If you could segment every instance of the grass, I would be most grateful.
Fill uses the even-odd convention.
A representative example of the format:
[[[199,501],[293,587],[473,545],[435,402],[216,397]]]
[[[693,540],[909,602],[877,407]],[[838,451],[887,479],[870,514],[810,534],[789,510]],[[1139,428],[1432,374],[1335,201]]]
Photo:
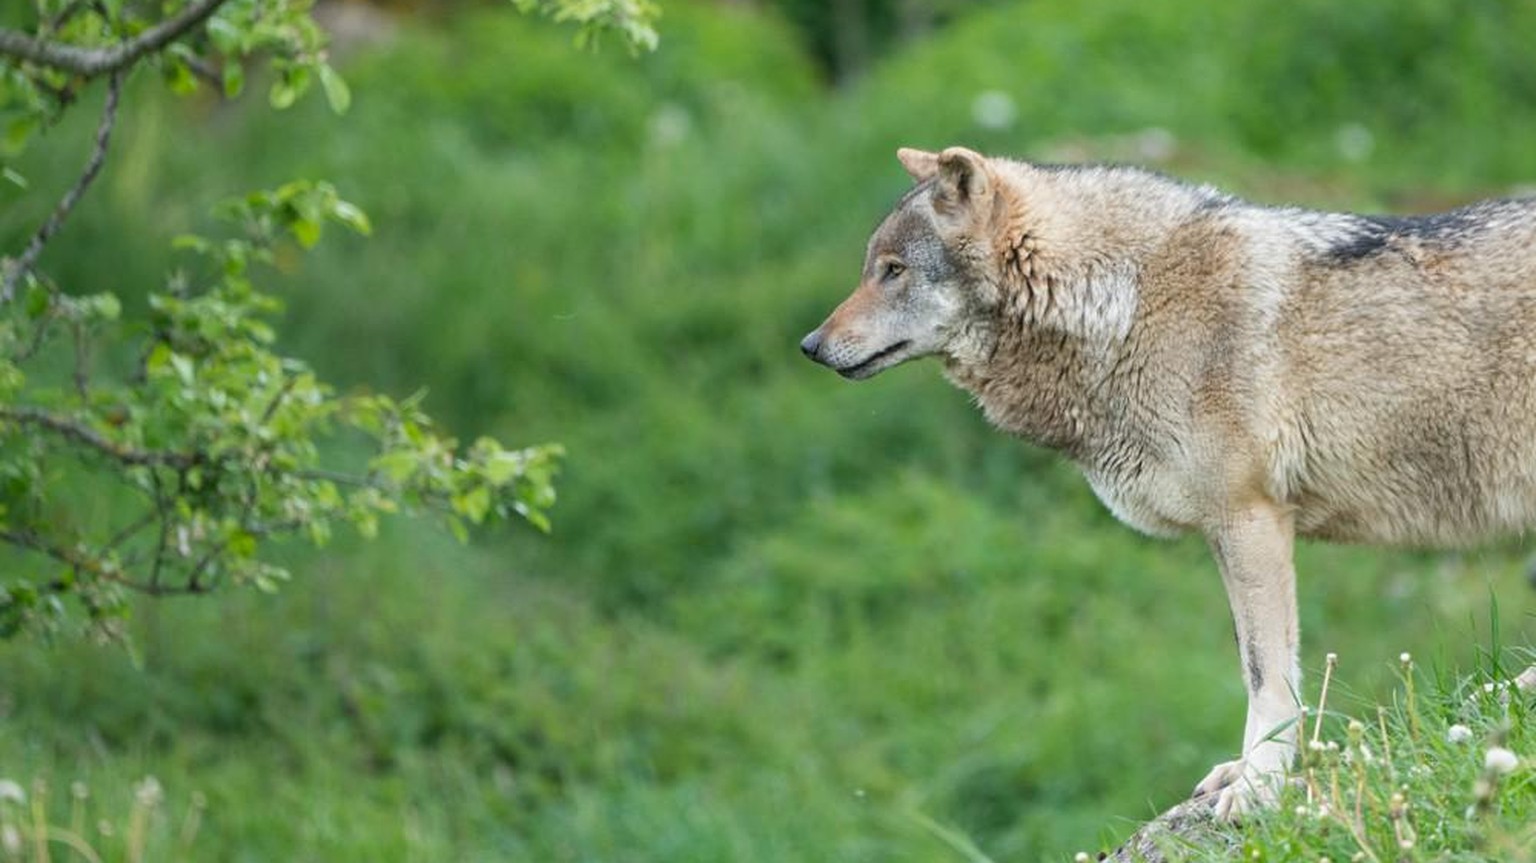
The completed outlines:
[[[1326,688],[1303,730],[1303,748],[1296,775],[1277,809],[1250,820],[1239,829],[1227,828],[1169,843],[1167,859],[1185,861],[1249,860],[1458,861],[1489,863],[1520,863],[1536,859],[1536,745],[1530,734],[1536,687],[1520,690],[1510,682],[1524,664],[1536,656],[1526,649],[1484,654],[1475,673],[1462,676],[1427,675],[1420,671],[1406,652],[1399,661],[1400,684],[1384,702],[1336,697],[1330,703]]]
[[[0,777],[0,853],[17,860],[71,859],[66,848],[89,860],[205,860],[211,851],[199,845],[205,821],[212,830],[250,829],[233,859],[262,859],[294,847],[341,848],[377,859],[430,860],[452,853],[487,859],[633,859],[637,841],[674,859],[794,859],[832,849],[841,858],[990,861],[1008,858],[984,851],[961,826],[932,816],[933,802],[855,788],[846,822],[829,821],[843,839],[833,846],[785,831],[793,825],[769,809],[746,821],[717,800],[729,787],[653,782],[576,794],[547,814],[549,834],[498,830],[503,819],[517,820],[516,807],[486,806],[486,798],[516,798],[519,779],[507,770],[485,782],[439,766],[405,762],[399,770],[426,787],[411,788],[307,768],[269,802],[275,811],[302,807],[306,817],[269,820],[267,808],[242,813],[249,801],[273,790],[269,780],[246,767],[261,756],[237,750],[218,762],[167,763],[164,759],[117,758],[95,778],[116,800],[77,780],[66,793],[37,778],[28,791]],[[1508,684],[1519,666],[1536,655],[1519,649],[1485,653],[1472,674],[1424,673],[1411,660],[1398,662],[1399,685],[1380,703],[1343,692],[1330,655],[1323,693],[1302,723],[1303,754],[1278,808],[1249,818],[1240,827],[1213,826],[1162,842],[1168,861],[1280,860],[1461,861],[1468,863],[1522,863],[1536,858],[1536,749],[1530,726],[1536,694]],[[196,791],[167,794],[158,780],[137,770],[189,770],[179,781],[215,784],[222,791],[212,798]],[[797,792],[770,782],[739,789],[738,805],[769,805],[776,794]],[[464,794],[465,807],[450,818],[424,801],[441,792]],[[444,845],[442,835],[466,827],[463,844]],[[670,840],[655,833],[658,822],[688,838]],[[387,830],[374,820],[382,809],[398,820]]]
[[[1014,3],[968,17],[842,92],[824,93],[778,23],[740,8],[669,3],[663,52],[647,60],[569,52],[565,37],[500,14],[404,28],[400,40],[352,62],[353,112],[340,120],[311,105],[277,118],[258,107],[165,101],[140,79],[108,171],[44,263],[66,286],[123,286],[129,298],[174,265],[165,248],[214,198],[304,175],[328,177],[374,216],[375,238],[334,242],[279,267],[290,298],[285,344],[342,386],[431,392],[428,403],[460,436],[564,442],[571,454],[553,535],[480,536],[466,549],[419,525],[397,524],[375,545],[343,540],[317,555],[291,550],[297,580],[275,597],[244,593],[136,608],[134,654],[80,643],[0,645],[0,777],[87,785],[106,817],[130,818],[135,784],[155,775],[166,797],[149,822],[155,855],[217,860],[844,861],[1041,860],[1114,844],[1232,754],[1245,705],[1220,580],[1201,542],[1154,543],[1115,523],[1060,460],[997,435],[931,366],[917,365],[850,387],[798,358],[795,343],[847,289],[870,227],[906,184],[893,147],[954,143],[1031,156],[1135,157],[1138,133],[1159,126],[1175,143],[1162,168],[1269,200],[1368,209],[1449,203],[1503,190],[1536,174],[1526,142],[1536,131],[1522,4],[1489,4],[1489,16],[1459,15],[1430,2],[1147,4]],[[1454,693],[1454,668],[1488,670],[1476,645],[1536,642],[1522,547],[1451,554],[1304,546],[1298,551],[1306,667],[1337,651],[1366,721],[1401,688],[1391,656],[1419,656],[1424,757]],[[20,167],[37,189],[53,189],[76,162],[88,106]],[[0,207],[0,236],[23,236],[50,201],[42,194]],[[1017,120],[1001,129],[976,123],[974,97],[995,89],[1013,101]],[[1264,852],[1273,855],[1317,822],[1280,815]],[[198,793],[208,802],[190,848],[177,846],[182,817]],[[1362,159],[1337,147],[1343,126],[1366,128],[1375,144]],[[1448,800],[1476,779],[1463,758],[1439,785]],[[67,796],[52,794],[52,823],[70,825]],[[1324,737],[1348,744],[1347,721],[1328,719]]]

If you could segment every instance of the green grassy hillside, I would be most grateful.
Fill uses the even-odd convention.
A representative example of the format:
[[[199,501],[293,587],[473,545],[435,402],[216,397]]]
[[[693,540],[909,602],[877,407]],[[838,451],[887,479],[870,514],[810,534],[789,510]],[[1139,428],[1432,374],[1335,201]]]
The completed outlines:
[[[405,393],[426,385],[431,406],[460,436],[564,442],[570,454],[552,536],[484,534],[464,548],[424,526],[395,524],[378,543],[292,551],[296,582],[281,592],[139,606],[133,653],[81,644],[0,644],[0,778],[48,781],[55,822],[71,821],[70,782],[85,783],[92,815],[116,819],[101,847],[126,860],[133,784],[152,773],[166,796],[146,817],[155,860],[928,861],[967,859],[941,833],[954,830],[995,861],[1056,859],[1113,842],[1182,794],[1238,745],[1244,701],[1220,580],[1201,543],[1146,540],[1114,522],[1059,459],[997,435],[931,365],[911,365],[854,387],[800,358],[795,344],[854,283],[868,231],[907,184],[894,147],[956,144],[1040,158],[1134,159],[1269,201],[1370,209],[1435,206],[1506,191],[1536,178],[1536,90],[1525,44],[1536,6],[1488,2],[1473,16],[1428,0],[1225,4],[1048,1],[988,8],[894,57],[849,89],[826,93],[782,25],[743,8],[667,3],[662,51],[648,58],[574,53],[564,34],[494,11],[415,26],[348,63],[355,105],[342,119],[311,103],[276,117],[260,106],[175,102],[143,92],[98,189],[43,261],[63,284],[138,293],[175,265],[167,246],[216,198],[303,175],[330,179],[374,217],[372,239],[330,239],[310,258],[283,262],[289,347],[338,382]],[[1389,695],[1401,650],[1448,678],[1494,640],[1529,645],[1536,633],[1521,546],[1450,555],[1310,546],[1300,549],[1304,661],[1314,688],[1325,652],[1341,654],[1361,695]],[[36,188],[58,187],[84,156],[85,111],[22,166]],[[0,234],[19,237],[49,204],[46,194],[0,207]]]

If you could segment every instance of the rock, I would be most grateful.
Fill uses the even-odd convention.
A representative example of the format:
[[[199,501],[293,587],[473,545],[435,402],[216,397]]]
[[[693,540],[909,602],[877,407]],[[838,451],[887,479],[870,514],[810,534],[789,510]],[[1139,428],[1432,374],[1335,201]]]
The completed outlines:
[[[1236,851],[1237,839],[1233,833],[1215,821],[1213,813],[1215,794],[1183,801],[1141,827],[1119,848],[1110,855],[1101,855],[1100,859],[1117,863],[1165,863],[1167,850],[1198,845],[1206,848],[1226,846]]]

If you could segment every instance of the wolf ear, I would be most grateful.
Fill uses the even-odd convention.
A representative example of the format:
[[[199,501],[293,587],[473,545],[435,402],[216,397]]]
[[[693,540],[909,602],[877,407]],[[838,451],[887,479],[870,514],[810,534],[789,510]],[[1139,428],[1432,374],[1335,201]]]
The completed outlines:
[[[898,159],[904,168],[914,181],[921,183],[935,176],[939,169],[939,158],[938,154],[910,148],[900,148],[897,152]]]
[[[954,211],[977,207],[990,201],[992,190],[992,172],[983,155],[963,147],[949,147],[937,156],[938,182],[934,197],[936,209]]]

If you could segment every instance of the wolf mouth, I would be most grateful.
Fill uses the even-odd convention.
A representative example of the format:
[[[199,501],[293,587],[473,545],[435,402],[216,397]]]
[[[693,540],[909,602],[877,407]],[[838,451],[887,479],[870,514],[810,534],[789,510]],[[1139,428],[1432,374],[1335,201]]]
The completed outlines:
[[[845,378],[854,379],[865,377],[877,370],[875,366],[881,361],[897,353],[905,348],[910,344],[910,340],[902,340],[878,351],[856,365],[837,369],[838,374]]]

